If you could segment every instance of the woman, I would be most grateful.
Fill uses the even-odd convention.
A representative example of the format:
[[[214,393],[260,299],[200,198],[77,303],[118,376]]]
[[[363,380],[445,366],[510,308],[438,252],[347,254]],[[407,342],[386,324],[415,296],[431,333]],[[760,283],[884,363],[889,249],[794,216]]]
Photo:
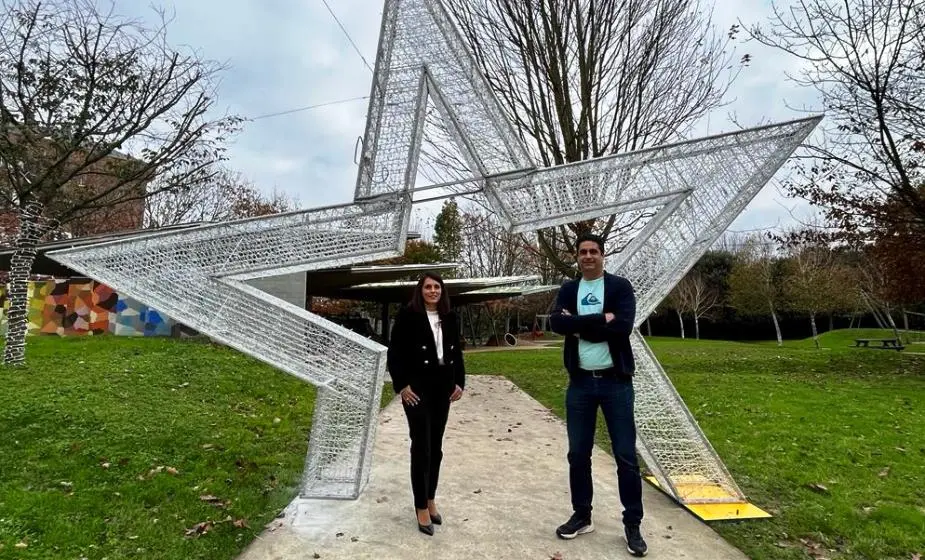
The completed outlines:
[[[419,530],[428,535],[434,535],[434,524],[442,524],[442,519],[434,501],[442,455],[442,442],[451,402],[457,401],[462,395],[465,382],[465,375],[457,316],[451,309],[441,276],[433,272],[425,272],[418,282],[410,303],[399,312],[393,327],[388,352],[388,367],[395,391],[400,397],[408,421],[411,440],[411,482]]]

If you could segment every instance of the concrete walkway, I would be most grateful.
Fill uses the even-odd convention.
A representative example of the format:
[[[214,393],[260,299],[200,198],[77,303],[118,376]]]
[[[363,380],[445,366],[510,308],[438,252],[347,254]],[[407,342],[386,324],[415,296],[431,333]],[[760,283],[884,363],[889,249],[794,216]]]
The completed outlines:
[[[407,424],[397,398],[386,407],[380,418],[372,473],[365,493],[355,501],[297,500],[241,556],[241,560],[324,559],[486,559],[585,560],[630,558],[623,541],[614,460],[601,449],[595,448],[595,532],[567,541],[557,539],[553,530],[571,515],[566,460],[567,443],[564,423],[505,378],[470,375],[465,397],[452,408],[444,448],[444,460],[437,500],[445,521],[432,538],[417,531],[410,490]],[[649,559],[743,559],[747,558],[708,527],[659,492],[644,484],[645,518],[642,529],[649,545]]]

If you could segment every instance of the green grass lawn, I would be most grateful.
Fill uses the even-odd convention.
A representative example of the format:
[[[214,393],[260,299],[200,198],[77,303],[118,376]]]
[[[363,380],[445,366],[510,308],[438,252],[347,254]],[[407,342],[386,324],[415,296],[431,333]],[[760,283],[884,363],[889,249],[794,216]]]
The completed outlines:
[[[304,461],[314,399],[314,388],[234,351],[200,342],[103,336],[83,338],[30,337],[26,368],[0,368],[3,389],[0,399],[0,558],[110,558],[233,558],[296,494]],[[215,523],[206,537],[186,538],[185,531],[210,520]]]
[[[850,348],[855,337],[886,337],[885,331],[849,331],[830,332],[821,337],[822,350],[815,350],[812,340],[784,343],[741,343],[654,338],[648,341],[694,415],[740,486],[753,502],[774,514],[772,519],[712,524],[723,536],[754,559],[840,558],[907,559],[925,552],[925,358],[883,350]],[[561,416],[563,412],[566,378],[559,350],[547,350],[480,353],[467,356],[467,368],[474,373],[503,374]],[[597,439],[606,450],[606,432],[600,422]],[[608,504],[616,513],[619,504]]]
[[[0,397],[0,558],[149,558],[154,559],[233,558],[296,494],[304,462],[314,397],[313,387],[229,349],[189,340],[106,337],[79,338],[31,337],[26,368],[0,369],[6,387]],[[925,551],[925,360],[896,352],[848,348],[857,331],[824,334],[822,351],[814,350],[811,341],[777,344],[654,339],[650,342],[691,409],[738,482],[756,504],[774,513],[774,519],[715,525],[724,536],[754,558],[806,558],[818,542],[827,558],[908,558]],[[470,372],[504,374],[560,415],[566,381],[559,349],[473,353],[466,357]],[[185,532],[208,520],[214,523],[206,536],[187,537]],[[822,484],[827,491],[811,490],[813,484]]]

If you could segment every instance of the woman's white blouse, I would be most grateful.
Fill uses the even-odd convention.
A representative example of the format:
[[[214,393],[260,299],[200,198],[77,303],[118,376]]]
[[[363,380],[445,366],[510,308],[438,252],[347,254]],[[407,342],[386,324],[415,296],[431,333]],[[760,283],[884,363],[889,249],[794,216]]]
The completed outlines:
[[[428,321],[429,319],[435,342],[437,355],[439,364],[444,365],[442,325],[438,312],[434,311],[427,311]]]

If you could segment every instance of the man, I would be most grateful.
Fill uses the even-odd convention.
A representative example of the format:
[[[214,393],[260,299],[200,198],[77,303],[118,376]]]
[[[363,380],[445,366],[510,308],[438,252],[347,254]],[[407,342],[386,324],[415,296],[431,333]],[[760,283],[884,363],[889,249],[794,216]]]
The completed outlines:
[[[634,389],[632,381],[635,365],[629,338],[634,326],[635,312],[635,296],[629,280],[604,272],[604,244],[600,237],[587,233],[577,238],[577,260],[582,277],[563,283],[550,318],[553,331],[565,336],[564,362],[570,378],[566,396],[566,417],[569,446],[569,476],[573,513],[570,519],[555,531],[560,538],[569,539],[593,531],[591,516],[593,494],[591,460],[598,407],[602,410],[616,460],[619,492],[624,509],[623,520],[628,551],[635,556],[645,556],[648,549],[639,529],[643,515],[641,475],[635,451]]]

